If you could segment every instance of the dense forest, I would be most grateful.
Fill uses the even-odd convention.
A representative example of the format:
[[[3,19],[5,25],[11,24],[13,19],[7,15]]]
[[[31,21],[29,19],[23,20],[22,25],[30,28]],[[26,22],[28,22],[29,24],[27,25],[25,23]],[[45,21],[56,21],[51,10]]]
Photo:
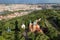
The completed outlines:
[[[28,40],[26,39],[31,40],[60,40],[60,10],[52,10],[48,9],[46,10],[39,10],[31,12],[30,14],[19,17],[16,17],[12,19],[6,20],[1,20],[0,23],[0,40]],[[41,18],[41,21],[39,23],[41,30],[42,28],[43,33],[39,32],[35,33],[29,31],[29,23],[30,19],[32,22],[36,20],[37,19],[38,19]],[[26,25],[26,29],[28,32],[27,31],[27,36],[26,37],[22,34],[26,31],[25,30],[21,28],[21,24],[24,23]],[[17,31],[14,30],[16,25],[15,23],[17,20],[18,25],[17,23],[17,27],[19,28],[19,31],[15,32]],[[10,30],[9,32],[8,30],[8,26]]]

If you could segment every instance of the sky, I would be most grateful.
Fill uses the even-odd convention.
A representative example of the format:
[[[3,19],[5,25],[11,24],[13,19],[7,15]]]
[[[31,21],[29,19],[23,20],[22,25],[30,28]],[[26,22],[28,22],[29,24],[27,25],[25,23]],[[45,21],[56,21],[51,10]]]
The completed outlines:
[[[40,3],[60,3],[60,0],[0,0],[0,3],[5,3],[3,4],[8,3],[6,4],[11,3],[33,3],[31,4]]]

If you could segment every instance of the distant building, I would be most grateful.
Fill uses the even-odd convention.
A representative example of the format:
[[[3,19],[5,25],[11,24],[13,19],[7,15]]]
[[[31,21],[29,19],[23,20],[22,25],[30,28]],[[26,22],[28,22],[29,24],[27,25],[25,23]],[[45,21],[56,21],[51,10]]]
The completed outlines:
[[[60,9],[60,5],[52,5],[52,8],[55,9]]]
[[[30,5],[26,4],[18,4],[6,5],[2,5],[1,3],[0,7],[0,11],[2,11],[6,10],[11,11],[22,10],[41,10],[41,8],[38,8],[38,5],[32,5],[28,4]]]

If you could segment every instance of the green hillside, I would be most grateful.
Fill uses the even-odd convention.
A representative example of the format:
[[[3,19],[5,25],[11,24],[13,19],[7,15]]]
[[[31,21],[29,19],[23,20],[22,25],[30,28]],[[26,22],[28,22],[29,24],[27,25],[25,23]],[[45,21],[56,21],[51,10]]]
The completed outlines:
[[[60,40],[59,36],[60,38],[60,10],[51,10],[47,9],[49,10],[40,10],[31,12],[31,14],[26,15],[19,17],[14,18],[9,20],[4,20],[0,21],[0,37],[1,35],[0,39],[1,40],[25,40],[25,36],[24,38],[23,33],[25,30],[21,29],[21,25],[23,22],[26,26],[26,29],[29,30],[28,28],[29,26],[28,27],[30,19],[32,22],[36,20],[37,19],[41,18],[42,19],[39,23],[40,26],[43,31],[43,33],[39,32],[40,33],[33,33],[29,31],[27,33],[29,40]],[[15,31],[12,31],[12,29],[15,29],[15,23],[16,19],[18,23],[18,29],[19,27],[20,31],[18,31],[17,38],[15,36]],[[7,32],[7,28],[10,27],[11,31],[12,32]],[[2,36],[3,39],[1,39]],[[1,33],[2,33],[3,34],[1,34]]]

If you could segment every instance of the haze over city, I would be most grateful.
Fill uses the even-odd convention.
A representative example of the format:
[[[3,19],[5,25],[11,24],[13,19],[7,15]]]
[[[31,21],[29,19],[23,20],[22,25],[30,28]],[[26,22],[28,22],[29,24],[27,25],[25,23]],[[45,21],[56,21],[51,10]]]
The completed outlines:
[[[24,3],[28,4],[28,3],[32,4],[41,3],[60,3],[60,0],[0,0],[0,3],[6,4],[4,3],[8,4],[7,3],[11,4],[12,2],[13,4],[16,3],[14,4],[19,3]]]

